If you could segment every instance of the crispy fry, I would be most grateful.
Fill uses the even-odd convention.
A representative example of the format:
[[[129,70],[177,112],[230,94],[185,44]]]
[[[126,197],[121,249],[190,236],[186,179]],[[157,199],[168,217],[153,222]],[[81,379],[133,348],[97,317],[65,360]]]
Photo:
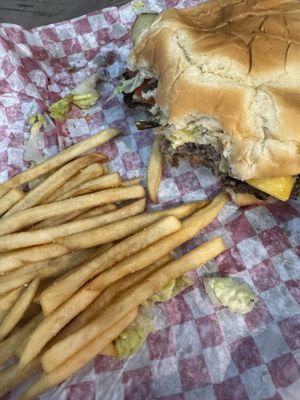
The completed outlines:
[[[103,332],[93,341],[58,369],[50,375],[43,374],[40,379],[36,382],[21,396],[20,400],[28,400],[34,398],[48,389],[60,383],[72,375],[92,359],[103,349],[124,331],[134,320],[137,314],[137,309],[135,308],[129,312],[129,313],[116,323],[108,330]]]
[[[94,162],[103,162],[107,161],[107,157],[102,154],[98,153],[94,153],[76,159],[70,162],[59,169],[51,175],[44,181],[34,189],[31,191],[22,199],[11,208],[5,215],[6,217],[15,213],[19,211],[27,209],[35,206],[41,203],[47,196],[60,187],[71,178],[78,173],[81,169],[90,164]]]
[[[166,265],[155,271],[143,281],[130,288],[115,299],[115,301],[106,307],[101,314],[75,333],[57,343],[44,353],[41,359],[43,368],[46,373],[50,373],[83,348],[102,332],[108,329],[121,318],[123,318],[132,308],[141,304],[145,301],[156,291],[162,288],[172,280],[187,272],[199,267],[215,257],[225,250],[225,245],[222,239],[216,238],[191,251],[178,259]]]
[[[48,315],[65,301],[90,279],[104,270],[109,268],[117,262],[135,253],[163,237],[168,235],[180,229],[181,225],[179,220],[172,216],[168,216],[132,236],[120,242],[104,253],[70,274],[42,293],[40,297],[40,301],[44,314]],[[131,226],[129,223],[127,226]],[[105,228],[107,229],[108,224]]]
[[[29,306],[34,297],[38,287],[39,283],[39,278],[33,280],[29,286],[24,289],[23,292],[17,300],[11,309],[5,317],[0,326],[0,341],[4,339],[11,331],[17,324],[21,319]]]
[[[60,216],[75,211],[86,210],[96,206],[114,202],[140,198],[145,196],[144,187],[138,185],[122,188],[118,188],[103,190],[95,193],[79,196],[75,198],[37,206],[30,209],[20,211],[10,216],[0,220],[0,235],[11,233],[50,217]]]
[[[34,231],[43,228],[47,228],[63,224],[73,220],[75,220],[75,218],[79,218],[81,214],[85,213],[84,209],[79,211],[72,212],[58,217],[54,217],[45,219],[38,223],[32,226],[28,229],[25,230],[29,232]]]
[[[106,205],[93,208],[81,214],[75,218],[74,219],[74,220],[85,219],[83,218],[88,218],[104,214],[109,212],[114,211],[118,208],[117,207],[115,204],[106,204]],[[143,199],[139,200],[137,201],[143,201]]]
[[[127,180],[124,180],[122,183],[122,185],[123,187],[133,185],[140,184],[143,178],[143,176],[141,176]]]
[[[189,215],[198,208],[204,206],[202,205],[207,203],[202,201],[183,205],[169,209],[147,213],[137,216],[106,226],[106,235],[110,235],[109,229],[111,229],[112,236],[111,241],[115,240],[116,229],[120,236],[122,231],[125,238],[127,232],[128,234],[133,233],[158,220],[165,216],[172,215],[178,218],[183,218]],[[83,233],[76,234],[58,239],[56,242],[71,249],[86,248],[92,246],[96,246],[102,243],[103,236],[101,227],[92,229]]]
[[[40,359],[36,358],[29,363],[24,369],[20,369],[18,364],[14,364],[4,370],[0,371],[0,396],[4,395],[10,390],[35,373],[40,367]]]
[[[20,295],[23,288],[22,287],[18,287],[4,295],[0,296],[0,324],[1,324],[4,318],[14,304],[17,300]]]
[[[21,268],[9,272],[2,277],[0,277],[0,295],[14,289],[24,285],[36,278],[46,279],[47,278],[54,278],[67,272],[78,266],[96,254],[96,250],[93,248],[78,251],[73,253],[67,254],[57,258],[44,260],[39,262],[26,264]]]
[[[95,301],[91,304],[67,325],[54,339],[54,344],[72,334],[84,326],[88,323],[105,307],[118,295],[123,291],[127,289],[143,279],[144,279],[154,271],[174,259],[169,255],[163,257],[156,262],[146,268],[131,274],[119,280],[108,287],[97,297]]]
[[[6,212],[18,202],[22,199],[23,199],[26,194],[21,190],[17,188],[13,188],[15,189],[12,189],[0,199],[0,216]]]
[[[81,185],[59,196],[56,201],[61,200],[73,197],[94,192],[105,189],[117,187],[121,186],[121,178],[119,172],[106,175],[102,176],[84,183]]]
[[[92,179],[94,179],[103,175],[106,173],[106,166],[98,163],[92,163],[86,167],[75,176],[67,182],[61,187],[49,196],[46,200],[46,202],[51,202],[56,201],[58,197],[71,190]]]
[[[19,174],[14,176],[7,181],[0,185],[0,198],[11,189],[15,187],[19,186],[24,183],[28,182],[48,172],[61,166],[82,154],[108,141],[119,134],[121,131],[114,129],[107,129],[87,138],[87,139],[74,145],[67,149],[61,152],[42,163],[31,169],[25,171]]]
[[[141,199],[124,207],[105,214],[75,221],[68,222],[68,223],[52,227],[31,231],[10,234],[2,236],[0,242],[0,251],[6,251],[52,242],[59,238],[68,236],[102,226],[117,220],[121,220],[133,215],[141,213],[144,209],[146,204],[144,199]]]
[[[26,338],[38,325],[42,321],[43,317],[42,313],[41,313],[35,317],[30,321],[16,331],[16,332],[0,343],[0,364],[4,363],[12,357],[12,356],[17,355],[17,352],[21,344]]]
[[[162,176],[163,160],[160,150],[161,135],[156,135],[153,144],[147,170],[147,187],[150,199],[154,203],[158,202],[158,191]]]

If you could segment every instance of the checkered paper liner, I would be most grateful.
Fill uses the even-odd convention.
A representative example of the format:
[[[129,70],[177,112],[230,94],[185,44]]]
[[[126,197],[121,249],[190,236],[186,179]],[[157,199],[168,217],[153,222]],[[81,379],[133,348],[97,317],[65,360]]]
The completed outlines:
[[[247,400],[274,399],[295,400],[300,398],[300,246],[300,202],[292,201],[288,203],[272,202],[264,206],[240,210],[231,204],[227,205],[218,218],[194,240],[181,248],[181,253],[208,239],[219,235],[224,238],[229,248],[215,260],[194,274],[196,284],[167,303],[157,305],[152,313],[157,331],[150,334],[141,351],[128,359],[120,360],[99,356],[68,381],[42,395],[41,399],[84,400],[145,400],[149,399],[180,400]],[[100,148],[110,157],[112,170],[119,170],[124,177],[129,178],[146,174],[146,167],[153,136],[153,131],[137,132],[133,121],[142,117],[142,112],[128,109],[122,102],[122,96],[109,99],[122,74],[130,49],[130,27],[136,16],[135,5],[129,4],[119,8],[110,8],[74,19],[27,31],[17,25],[0,24],[0,181],[4,180],[27,167],[23,160],[24,145],[29,135],[28,117],[34,113],[46,111],[48,106],[94,72],[104,74],[107,79],[101,86],[101,98],[93,108],[86,111],[73,107],[65,124],[49,124],[41,135],[40,146],[46,157],[108,126],[121,128],[123,135]],[[164,177],[159,193],[161,204],[166,206],[208,197],[217,191],[219,184],[208,169],[182,161],[178,169],[165,164]],[[205,273],[242,278],[258,293],[259,301],[254,310],[245,316],[235,315],[223,308],[214,308],[204,292],[200,277]],[[146,6],[156,11],[175,6],[179,7],[194,5],[198,1],[180,0],[149,0]],[[18,389],[4,397],[10,399],[18,398]]]

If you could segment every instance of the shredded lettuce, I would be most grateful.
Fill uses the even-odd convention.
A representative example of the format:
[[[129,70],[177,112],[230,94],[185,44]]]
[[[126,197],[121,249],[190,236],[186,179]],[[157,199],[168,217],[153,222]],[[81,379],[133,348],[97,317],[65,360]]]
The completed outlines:
[[[31,167],[40,163],[45,160],[40,149],[42,148],[43,135],[40,131],[41,128],[46,125],[46,121],[44,115],[40,113],[36,113],[29,117],[29,123],[31,127],[30,130],[30,135],[25,145],[23,159],[31,163]]]
[[[147,308],[153,305],[154,303],[159,302],[164,302],[168,301],[172,298],[174,297],[186,288],[192,284],[192,282],[188,277],[184,276],[180,276],[179,278],[171,280],[165,287],[160,290],[156,292],[149,298],[147,300],[143,305]]]
[[[218,305],[222,305],[228,308],[231,312],[239,314],[245,314],[251,311],[254,307],[257,301],[257,297],[251,288],[245,283],[241,283],[234,279],[229,277],[213,277],[211,278],[204,278],[204,284],[205,288],[208,295],[214,304]]]
[[[62,98],[58,101],[52,104],[49,108],[50,115],[53,119],[58,121],[63,122],[67,119],[70,109],[71,104],[74,104],[80,108],[86,109],[92,107],[96,103],[100,96],[98,91],[96,89],[96,84],[99,77],[99,73],[92,75],[88,78],[79,84],[76,88],[72,90],[70,94]]]
[[[84,109],[92,107],[96,103],[100,96],[98,91],[96,89],[96,83],[99,78],[99,74],[97,73],[92,75],[80,84],[71,92],[72,98],[72,103],[79,107]]]
[[[54,103],[49,107],[50,116],[55,120],[57,120],[61,122],[64,122],[67,118],[69,112],[70,106],[70,104],[72,100],[72,95],[67,95],[69,96],[66,96]]]
[[[114,343],[115,347],[118,357],[123,358],[127,357],[139,351],[143,344],[146,338],[150,332],[154,332],[154,328],[151,320],[148,316],[143,313],[139,313],[137,317],[133,323],[121,333],[121,335],[116,339]]]
[[[113,93],[116,96],[122,93],[131,93],[137,88],[141,86],[145,79],[145,74],[141,73],[141,71],[138,71],[138,72],[133,78],[126,80],[121,81],[121,82],[115,89]]]
[[[144,12],[145,6],[146,6],[145,1],[141,0],[134,0],[132,3],[132,8],[136,14],[138,14],[142,12],[143,10]]]
[[[184,289],[192,284],[192,282],[188,277],[182,276],[171,281],[163,288],[155,293],[143,304],[143,308],[133,323],[128,328],[123,331],[119,337],[115,339],[114,343],[118,357],[122,358],[127,357],[139,351],[149,333],[155,331],[150,318],[144,312],[156,302],[166,302],[175,296]]]
[[[41,128],[45,123],[45,119],[43,115],[40,112],[29,117],[29,124],[31,125],[31,129],[30,130],[32,134],[35,134],[39,132]]]

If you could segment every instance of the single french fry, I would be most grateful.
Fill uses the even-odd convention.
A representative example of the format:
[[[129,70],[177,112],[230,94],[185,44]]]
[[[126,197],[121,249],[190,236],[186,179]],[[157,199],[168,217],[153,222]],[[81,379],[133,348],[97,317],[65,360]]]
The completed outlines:
[[[0,364],[5,362],[15,355],[17,355],[17,352],[20,347],[21,343],[25,340],[38,325],[42,321],[43,317],[42,313],[41,313],[35,317],[30,321],[18,329],[16,332],[0,343]]]
[[[101,355],[113,357],[116,357],[117,355],[117,353],[114,345],[113,342],[111,342],[103,348],[99,353]]]
[[[156,135],[153,144],[147,170],[147,187],[150,199],[154,203],[158,202],[158,191],[162,176],[163,160],[160,150],[161,135]]]
[[[134,320],[137,314],[137,309],[135,308],[128,313],[125,317],[120,320],[108,330],[99,334],[99,336],[86,347],[50,375],[43,374],[40,379],[36,382],[23,393],[20,400],[27,400],[35,398],[40,394],[63,381],[72,375],[97,355],[103,349],[124,331]]]
[[[26,284],[36,278],[46,279],[47,278],[54,278],[67,272],[78,266],[93,256],[97,252],[94,248],[77,251],[73,253],[67,254],[57,258],[44,260],[39,262],[26,264],[22,268],[14,270],[5,274],[3,277],[0,277],[0,295],[8,292],[13,289],[18,288]]]
[[[56,201],[59,196],[90,180],[101,176],[105,174],[106,168],[105,166],[99,163],[92,163],[86,167],[71,179],[68,181],[61,187],[49,196],[46,200],[46,202],[51,202]]]
[[[140,184],[143,178],[144,177],[141,176],[127,180],[122,181],[122,185],[123,187],[133,185]]]
[[[37,358],[33,360],[24,368],[20,369],[18,364],[14,364],[9,367],[5,369],[0,371],[0,395],[1,397],[14,387],[15,387],[19,384],[24,380],[28,378],[36,372],[40,367],[40,360],[37,356]]]
[[[201,202],[195,202],[164,210],[151,212],[129,218],[125,220],[108,225],[106,225],[105,230],[106,235],[112,234],[111,241],[116,240],[115,235],[117,230],[120,236],[122,231],[123,233],[122,237],[138,231],[139,230],[156,221],[166,216],[172,215],[180,219],[184,218],[200,207],[201,207],[208,202],[199,201]],[[85,232],[59,238],[56,242],[71,249],[86,248],[92,246],[96,246],[102,243],[103,237],[103,228],[95,228]]]
[[[32,225],[44,219],[52,217],[59,216],[75,211],[86,210],[96,206],[114,202],[140,198],[144,197],[145,192],[143,187],[138,185],[133,186],[103,190],[90,194],[79,196],[75,198],[60,201],[48,204],[36,206],[27,210],[23,210],[0,220],[0,235],[2,235],[15,232],[30,225]]]
[[[67,214],[63,216],[51,218],[42,221],[35,225],[26,231],[32,231],[37,230],[43,228],[47,228],[55,226],[64,224],[65,223],[83,218],[90,217],[88,216],[100,215],[110,211],[114,211],[117,207],[113,204],[107,204],[100,206],[90,209],[87,211],[82,210]],[[92,211],[97,209],[100,212],[93,214]],[[87,214],[91,211],[91,215]]]
[[[117,172],[107,175],[101,176],[97,178],[84,183],[81,185],[59,196],[56,200],[62,200],[73,197],[94,192],[105,189],[117,187],[121,186],[121,179],[120,174]]]
[[[151,225],[139,232],[118,243],[106,252],[87,263],[56,283],[41,294],[40,301],[44,314],[48,315],[57,308],[69,298],[82,286],[89,280],[99,273],[109,268],[117,262],[135,253],[153,243],[161,238],[170,234],[180,229],[181,225],[180,221],[176,218],[172,216],[168,216],[163,219]],[[104,226],[107,230],[108,225]]]
[[[0,324],[1,324],[4,318],[15,303],[19,297],[23,288],[21,287],[17,287],[4,295],[0,296]]]
[[[121,220],[140,213],[144,210],[146,202],[144,198],[114,211],[97,216],[70,222],[60,225],[48,228],[44,228],[37,230],[10,234],[1,236],[0,245],[0,251],[6,251],[52,242],[59,238],[72,235],[111,223],[114,221]]]
[[[177,278],[185,273],[201,266],[215,257],[225,250],[226,246],[221,238],[216,238],[208,242],[187,253],[178,259],[166,265],[155,271],[143,281],[138,283],[121,294],[94,319],[76,332],[61,341],[57,343],[44,353],[41,358],[42,367],[46,373],[50,373],[83,348],[94,339],[102,332],[108,329],[121,318],[123,318],[133,307],[137,307],[144,302],[156,291],[162,288],[166,285],[173,279]]]
[[[17,187],[38,177],[48,172],[61,166],[82,154],[110,140],[116,136],[121,132],[116,129],[106,129],[78,143],[50,158],[44,162],[40,164],[35,167],[25,171],[19,174],[14,176],[7,181],[0,185],[0,198],[12,188]]]
[[[102,154],[98,153],[93,153],[76,159],[70,162],[59,169],[51,175],[44,181],[34,189],[30,192],[10,209],[5,215],[5,218],[19,211],[27,209],[35,206],[41,203],[47,196],[60,187],[71,178],[75,175],[83,168],[92,163],[97,162],[107,162],[107,157]]]
[[[118,208],[117,207],[115,204],[106,204],[106,205],[93,208],[81,214],[75,218],[74,219],[74,220],[85,219],[83,218],[88,218],[104,214],[109,212],[114,211]],[[142,201],[143,199],[139,200]]]
[[[123,291],[127,289],[143,279],[144,279],[154,271],[174,259],[169,255],[163,257],[156,262],[149,266],[135,273],[130,274],[114,283],[108,287],[83,311],[66,326],[59,334],[55,336],[54,340],[54,344],[72,334],[83,327],[99,314],[102,309],[112,302],[114,298],[120,294]]]
[[[78,217],[85,212],[84,210],[80,210],[80,211],[71,212],[61,216],[57,217],[48,218],[43,220],[27,229],[25,228],[28,232],[34,231],[42,228],[46,228],[55,226],[63,224],[73,220]]]
[[[0,341],[4,339],[8,335],[21,319],[29,306],[34,297],[38,287],[39,283],[39,279],[37,278],[30,283],[23,291],[23,292],[17,300],[11,309],[7,314],[3,320],[0,326]]]
[[[0,216],[6,212],[18,202],[22,199],[23,199],[26,194],[21,190],[17,188],[13,188],[15,189],[12,189],[7,193],[0,199]]]

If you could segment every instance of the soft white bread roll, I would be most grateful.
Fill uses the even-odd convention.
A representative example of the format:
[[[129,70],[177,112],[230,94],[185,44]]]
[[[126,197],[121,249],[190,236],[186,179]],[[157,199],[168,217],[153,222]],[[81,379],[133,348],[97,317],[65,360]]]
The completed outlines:
[[[251,178],[267,178],[296,175],[300,174],[300,2],[296,0],[212,0],[195,8],[179,9],[169,9],[160,14],[158,18],[139,38],[129,58],[129,69],[134,70],[144,69],[154,73],[158,80],[156,102],[171,128],[176,130],[186,128],[189,122],[201,121],[214,128],[195,135],[189,139],[201,144],[212,143],[222,156],[222,168],[232,176],[240,180],[247,180]]]

